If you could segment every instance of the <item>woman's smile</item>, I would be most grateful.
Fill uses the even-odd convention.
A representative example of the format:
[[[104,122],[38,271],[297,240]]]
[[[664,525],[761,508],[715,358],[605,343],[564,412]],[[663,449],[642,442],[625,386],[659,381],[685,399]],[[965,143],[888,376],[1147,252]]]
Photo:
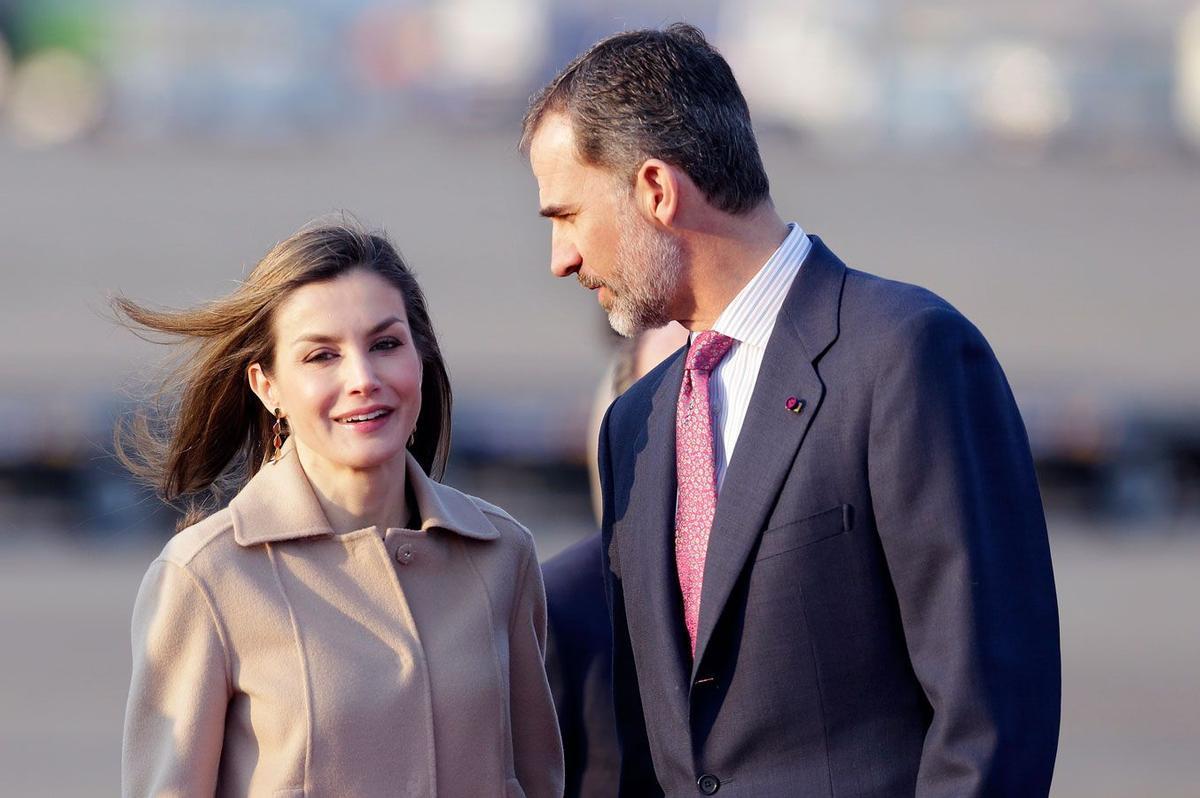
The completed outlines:
[[[392,408],[384,406],[374,406],[367,408],[355,410],[334,418],[335,422],[359,434],[368,434],[380,429],[392,419],[394,414]]]

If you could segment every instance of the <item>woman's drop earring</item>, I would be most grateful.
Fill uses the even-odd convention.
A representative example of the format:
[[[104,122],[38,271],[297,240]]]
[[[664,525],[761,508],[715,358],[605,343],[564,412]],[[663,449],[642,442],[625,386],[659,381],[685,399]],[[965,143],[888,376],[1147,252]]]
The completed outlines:
[[[270,461],[273,464],[278,462],[281,457],[281,450],[283,443],[283,418],[281,408],[274,408],[274,422],[272,426],[273,436],[273,454]]]

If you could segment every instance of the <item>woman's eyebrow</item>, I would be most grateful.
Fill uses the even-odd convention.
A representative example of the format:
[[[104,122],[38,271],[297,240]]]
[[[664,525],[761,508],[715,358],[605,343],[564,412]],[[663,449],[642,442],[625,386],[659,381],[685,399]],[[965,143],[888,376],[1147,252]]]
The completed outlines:
[[[292,343],[332,343],[337,341],[339,337],[312,331],[311,333],[306,333],[296,338]],[[367,333],[368,336],[379,333],[397,323],[406,324],[405,320],[399,316],[392,315],[386,318],[372,327]]]

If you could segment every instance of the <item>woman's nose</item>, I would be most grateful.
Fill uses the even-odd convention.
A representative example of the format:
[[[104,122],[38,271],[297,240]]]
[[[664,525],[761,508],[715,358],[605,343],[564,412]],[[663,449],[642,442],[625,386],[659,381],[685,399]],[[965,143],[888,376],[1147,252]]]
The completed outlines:
[[[346,387],[350,393],[360,393],[369,394],[379,387],[379,381],[374,368],[369,357],[363,355],[347,356],[344,361],[347,370],[346,377]]]

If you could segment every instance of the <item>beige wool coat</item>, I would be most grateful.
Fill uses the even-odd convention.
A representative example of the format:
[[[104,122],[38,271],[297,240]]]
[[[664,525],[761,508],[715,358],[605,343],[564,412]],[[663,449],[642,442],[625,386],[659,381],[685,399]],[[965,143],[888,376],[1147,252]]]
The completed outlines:
[[[225,509],[174,536],[148,570],[137,597],[132,623],[133,670],[123,743],[123,793],[127,796],[531,796],[563,795],[563,754],[544,667],[546,612],[541,576],[529,532],[500,509],[429,479],[410,456],[406,473],[422,520],[420,530],[372,527],[340,535],[332,532],[291,446],[279,463],[265,465]]]

